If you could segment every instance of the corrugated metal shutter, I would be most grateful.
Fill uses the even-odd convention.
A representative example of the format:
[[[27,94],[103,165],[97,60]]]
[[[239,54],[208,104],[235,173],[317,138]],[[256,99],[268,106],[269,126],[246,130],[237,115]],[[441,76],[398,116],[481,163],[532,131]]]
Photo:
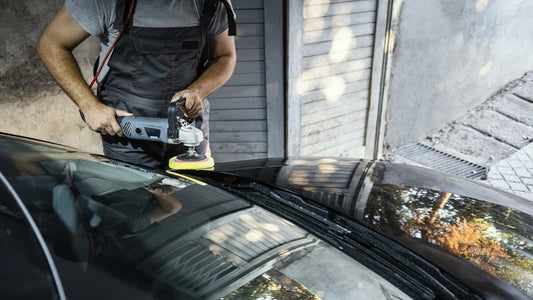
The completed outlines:
[[[253,158],[263,158],[267,156],[267,130],[265,76],[265,61],[264,0],[233,0],[232,3],[237,15],[237,35],[236,39],[237,57],[237,64],[234,74],[226,84],[209,97],[211,105],[210,145],[215,161],[219,162]]]
[[[305,0],[303,10],[303,40],[302,73],[299,79],[298,91],[302,96],[301,141],[300,155],[363,156],[369,95],[377,4],[376,0],[345,1],[347,0]]]

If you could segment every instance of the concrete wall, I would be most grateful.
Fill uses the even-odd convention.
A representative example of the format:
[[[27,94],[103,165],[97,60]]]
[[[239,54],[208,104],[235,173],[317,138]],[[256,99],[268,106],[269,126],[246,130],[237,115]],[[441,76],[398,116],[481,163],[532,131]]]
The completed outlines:
[[[101,144],[99,136],[86,128],[85,124],[81,121],[76,107],[57,85],[42,64],[36,50],[37,42],[42,31],[59,7],[64,3],[60,0],[43,0],[37,1],[21,0],[5,0],[0,2],[0,132],[4,132],[28,136],[60,143],[97,153],[101,153]],[[92,65],[98,54],[99,48],[97,39],[91,38],[80,45],[75,51],[75,55],[86,78],[90,78],[92,70]]]
[[[531,19],[533,12],[533,1],[525,0],[498,1],[490,0],[455,1],[449,0],[429,1],[425,0],[404,0],[396,35],[389,86],[385,144],[392,148],[424,138],[428,134],[466,113],[467,109],[477,106],[509,82],[520,77],[527,71],[533,70],[533,23]]]

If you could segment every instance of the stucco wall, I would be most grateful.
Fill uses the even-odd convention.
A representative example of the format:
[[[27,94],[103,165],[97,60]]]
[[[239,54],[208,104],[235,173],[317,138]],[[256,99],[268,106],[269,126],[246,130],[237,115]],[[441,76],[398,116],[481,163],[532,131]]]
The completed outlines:
[[[533,23],[530,18],[533,13],[533,1],[523,0],[502,1],[484,0],[461,1],[443,0],[434,1],[420,0],[404,0],[396,35],[389,86],[385,143],[392,148],[418,140],[452,120],[457,119],[469,109],[478,105],[495,93],[507,83],[522,76],[527,71],[533,70]]]
[[[0,131],[15,134],[28,136],[60,143],[97,153],[101,153],[101,143],[98,135],[89,130],[81,120],[76,107],[57,85],[42,64],[36,50],[37,42],[42,31],[55,12],[64,2],[59,0],[22,1],[18,0],[3,1],[0,13]],[[99,45],[96,39],[90,38],[79,46],[75,51],[75,55],[86,78],[90,78],[92,70],[92,65],[98,53]]]

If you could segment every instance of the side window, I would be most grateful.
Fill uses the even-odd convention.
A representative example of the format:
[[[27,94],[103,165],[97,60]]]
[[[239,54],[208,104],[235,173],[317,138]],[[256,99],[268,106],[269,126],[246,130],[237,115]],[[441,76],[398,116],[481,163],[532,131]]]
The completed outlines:
[[[4,184],[0,182],[0,264],[1,268],[0,275],[0,299],[58,299],[55,283],[42,249],[34,233],[14,199]]]

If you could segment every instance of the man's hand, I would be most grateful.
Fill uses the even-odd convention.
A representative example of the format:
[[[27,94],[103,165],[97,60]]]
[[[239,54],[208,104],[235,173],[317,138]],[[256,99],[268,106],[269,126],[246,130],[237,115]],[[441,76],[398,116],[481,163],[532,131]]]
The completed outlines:
[[[64,5],[58,11],[46,28],[41,36],[38,45],[38,51],[43,62],[51,74],[62,88],[76,104],[84,114],[86,122],[91,130],[106,134],[123,136],[122,131],[116,120],[116,116],[132,116],[127,112],[116,110],[101,103],[88,86],[72,53],[72,50],[85,40],[89,35],[74,19]]]
[[[176,190],[171,186],[170,185],[158,184],[159,185],[152,186],[148,186],[144,187],[144,189],[156,196],[168,196],[173,194]]]
[[[186,98],[184,113],[188,117],[193,118],[198,116],[203,112],[202,101],[217,89],[223,85],[232,75],[236,62],[236,54],[234,37],[228,35],[227,29],[217,37],[210,40],[208,49],[210,50],[209,57],[208,66],[204,73],[184,90],[178,92],[172,97],[172,101],[175,101],[182,97]]]
[[[202,114],[203,110],[202,102],[203,100],[199,94],[191,90],[182,90],[184,91],[177,92],[172,98],[171,102],[176,101],[181,98],[186,98],[185,107],[181,110],[183,110],[186,117],[193,118],[198,116]]]
[[[182,204],[173,194],[177,191],[174,187],[167,185],[162,184],[158,184],[154,186],[147,186],[143,188],[154,195],[157,201],[158,206],[151,212],[150,212],[148,216],[151,223],[157,222],[162,220],[170,216],[179,212],[182,208]]]
[[[124,136],[121,128],[116,119],[117,116],[133,116],[133,114],[123,110],[115,109],[104,104],[98,102],[91,106],[82,110],[85,118],[85,121],[90,129],[96,132],[103,134],[108,134],[112,136],[116,135],[120,136]]]

